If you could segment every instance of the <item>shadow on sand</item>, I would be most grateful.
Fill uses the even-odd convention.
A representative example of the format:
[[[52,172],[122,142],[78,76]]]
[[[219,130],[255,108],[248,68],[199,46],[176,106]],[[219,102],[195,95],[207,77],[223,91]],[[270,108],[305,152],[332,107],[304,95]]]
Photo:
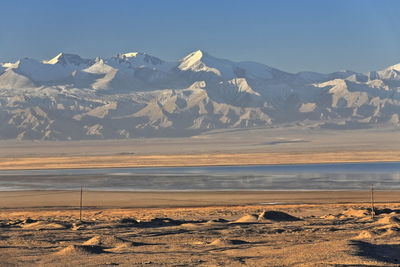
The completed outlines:
[[[356,252],[355,252],[357,256],[365,257],[371,259],[387,263],[400,264],[400,244],[394,244],[390,245],[382,244],[378,245],[369,243],[368,242],[352,240],[350,244],[356,248]]]

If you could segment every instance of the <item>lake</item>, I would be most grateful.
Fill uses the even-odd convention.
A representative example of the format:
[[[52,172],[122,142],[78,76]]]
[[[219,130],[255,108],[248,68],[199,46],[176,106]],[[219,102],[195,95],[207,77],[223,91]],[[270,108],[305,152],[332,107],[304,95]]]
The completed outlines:
[[[82,186],[87,190],[114,191],[192,191],[213,190],[217,191],[234,190],[368,190],[373,183],[376,189],[400,190],[400,162],[392,162],[388,163],[358,163],[324,164],[269,165],[243,166],[192,167],[144,168],[122,168],[88,169],[31,170],[13,171],[0,171],[0,191],[23,190],[76,190]]]

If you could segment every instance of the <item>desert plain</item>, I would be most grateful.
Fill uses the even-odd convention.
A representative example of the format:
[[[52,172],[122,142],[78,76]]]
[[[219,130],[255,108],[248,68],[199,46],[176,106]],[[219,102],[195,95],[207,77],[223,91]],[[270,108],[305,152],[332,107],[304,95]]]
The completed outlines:
[[[130,167],[203,166],[277,164],[341,163],[352,162],[391,162],[400,160],[400,133],[398,129],[390,128],[379,128],[352,130],[325,130],[296,127],[217,130],[191,137],[173,138],[141,138],[122,140],[53,141],[42,141],[6,140],[0,141],[0,170],[43,169],[78,168],[111,168]]]
[[[80,221],[79,192],[47,192],[30,191],[26,192],[1,192],[2,206],[0,213],[0,260],[2,266],[398,266],[400,261],[400,192],[376,191],[375,216],[371,217],[371,205],[368,201],[369,192],[197,192],[193,193],[177,192],[162,193],[158,192],[83,192],[85,206]]]
[[[80,191],[33,191],[0,191],[0,266],[400,266],[400,192],[375,190],[373,207],[370,191],[253,191],[153,192],[106,192],[84,191],[82,215],[80,219]],[[96,141],[68,142],[53,142],[3,141],[0,145],[0,170],[117,167],[268,164],[280,163],[284,164],[303,163],[400,161],[400,146],[398,131],[379,130],[315,132],[307,129],[284,130],[273,129],[269,131],[257,130],[214,132],[191,138],[114,141],[103,141],[100,147]]]

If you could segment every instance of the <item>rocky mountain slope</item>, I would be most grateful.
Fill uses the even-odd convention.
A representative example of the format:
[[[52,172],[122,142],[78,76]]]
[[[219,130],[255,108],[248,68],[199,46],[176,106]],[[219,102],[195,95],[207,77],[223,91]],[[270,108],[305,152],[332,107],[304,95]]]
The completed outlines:
[[[311,72],[288,73],[256,62],[235,62],[217,58],[199,50],[192,53],[175,62],[168,62],[144,53],[133,53],[119,54],[111,58],[84,59],[77,55],[61,53],[52,59],[44,61],[26,58],[13,63],[0,63],[0,139],[37,139],[60,140],[103,139],[161,136],[188,136],[212,129],[270,126],[294,124],[316,127],[341,129],[375,127],[382,125],[400,128],[400,64],[378,71],[363,73],[344,71],[327,74]]]

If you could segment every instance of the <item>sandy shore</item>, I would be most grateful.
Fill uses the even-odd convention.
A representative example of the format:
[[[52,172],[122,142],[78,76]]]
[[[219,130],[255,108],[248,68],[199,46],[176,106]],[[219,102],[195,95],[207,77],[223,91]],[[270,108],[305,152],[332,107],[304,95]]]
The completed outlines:
[[[107,192],[83,191],[83,202],[84,206],[94,208],[155,208],[196,207],[233,206],[272,204],[319,204],[324,203],[328,204],[347,203],[362,203],[369,202],[371,197],[370,191],[255,191],[189,192]],[[16,209],[39,208],[50,207],[48,208],[67,207],[75,208],[79,205],[80,191],[11,191],[9,192],[0,192],[0,208],[7,209],[11,208]],[[374,191],[375,202],[386,203],[400,202],[400,191]]]
[[[0,192],[0,261],[2,266],[191,266],[397,266],[400,261],[400,193],[377,191],[375,195],[375,215],[372,219],[369,202],[369,192],[175,192],[168,193],[144,192],[139,193],[125,192],[84,192],[83,220],[79,222],[79,192],[29,191],[25,192]]]
[[[395,162],[400,161],[400,151],[386,150],[388,151],[359,151],[327,152],[302,152],[282,153],[278,152],[270,153],[256,153],[192,154],[148,155],[110,155],[88,156],[72,156],[40,157],[6,157],[0,158],[0,170],[42,169],[91,168],[143,167],[161,167],[184,166],[213,166],[246,165],[283,164],[333,163],[364,162]]]
[[[399,139],[400,131],[393,129],[368,129],[343,131],[310,129],[298,127],[284,127],[280,128],[234,129],[219,131],[211,131],[198,136],[182,138],[164,138],[117,140],[67,141],[62,142],[54,141],[30,141],[8,140],[0,141],[0,170],[31,169],[84,168],[136,167],[173,166],[204,166],[227,165],[282,164],[309,163],[366,162],[400,161],[400,142],[395,142]]]

